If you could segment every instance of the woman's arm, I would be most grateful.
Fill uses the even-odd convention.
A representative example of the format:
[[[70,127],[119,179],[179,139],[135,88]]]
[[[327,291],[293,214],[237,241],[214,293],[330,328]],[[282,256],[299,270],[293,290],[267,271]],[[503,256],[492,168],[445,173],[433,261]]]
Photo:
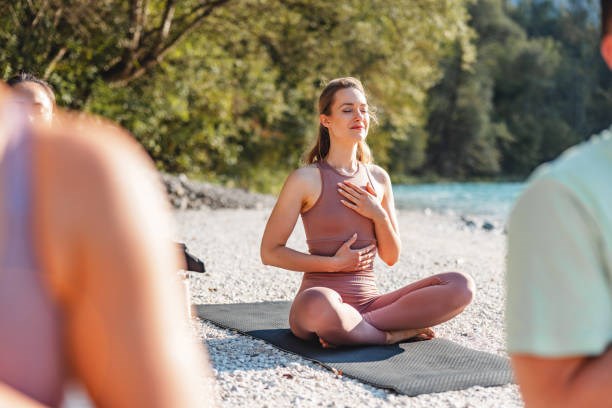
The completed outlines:
[[[389,265],[395,264],[399,258],[401,250],[401,243],[398,226],[391,181],[389,175],[382,168],[378,168],[380,176],[384,181],[384,193],[381,202],[381,204],[385,212],[384,216],[374,219],[376,236],[377,236],[378,248],[379,255],[383,261]]]
[[[379,256],[386,264],[391,265],[395,264],[398,260],[401,249],[401,242],[398,229],[391,182],[387,173],[380,167],[374,166],[372,173],[375,179],[381,183],[383,188],[382,198],[379,198],[380,192],[377,192],[374,186],[368,185],[365,190],[349,182],[342,183],[339,187],[339,191],[347,200],[342,200],[343,204],[366,217],[372,219],[374,224]]]
[[[604,353],[598,356],[575,356],[556,358],[551,358],[525,354],[511,354],[513,368],[523,398],[528,408],[565,407],[610,407],[610,388],[612,384],[612,348],[608,348]]]
[[[292,249],[286,246],[287,241],[294,228],[301,210],[315,202],[321,190],[320,179],[317,168],[302,168],[295,171],[288,177],[269,218],[262,239],[260,251],[262,263],[290,270],[304,272],[334,272],[344,270],[366,269],[372,262],[374,245],[358,250],[353,250],[349,247],[356,241],[356,236],[346,241],[333,257],[306,254]]]

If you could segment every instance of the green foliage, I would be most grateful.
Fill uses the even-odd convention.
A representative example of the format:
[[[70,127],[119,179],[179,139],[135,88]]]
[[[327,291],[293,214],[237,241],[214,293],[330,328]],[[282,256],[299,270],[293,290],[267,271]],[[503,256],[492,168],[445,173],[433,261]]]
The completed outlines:
[[[592,1],[573,1],[564,7],[550,0],[528,1],[505,3],[501,0],[480,0],[470,8],[471,24],[479,36],[476,41],[477,59],[473,67],[466,68],[459,63],[462,51],[457,45],[453,54],[445,59],[443,79],[428,93],[428,163],[420,170],[423,174],[432,171],[445,177],[498,176],[524,177],[540,163],[553,159],[569,146],[609,125],[610,100],[612,96],[609,75],[597,54],[598,40],[596,22],[589,10],[594,6]]]
[[[441,82],[431,90],[428,101],[429,115],[426,129],[429,133],[428,146],[428,167],[444,177],[453,177],[464,178],[468,175],[474,176],[495,174],[499,171],[498,156],[496,145],[501,134],[496,126],[491,123],[490,118],[492,107],[492,83],[481,65],[468,69],[463,68],[460,62],[460,51],[454,58],[450,58],[445,68],[445,74]]]
[[[416,176],[455,178],[526,175],[536,164],[554,157],[563,149],[608,124],[612,100],[610,74],[597,56],[597,32],[590,8],[594,0],[572,1],[561,7],[551,0],[505,2],[501,0],[343,0],[335,3],[321,0],[217,0],[84,1],[70,0],[12,1],[0,0],[0,73],[6,78],[22,67],[47,78],[57,90],[60,105],[101,114],[121,123],[140,141],[160,169],[262,191],[277,191],[288,172],[295,168],[317,134],[316,100],[325,81],[348,74],[360,78],[366,86],[370,103],[376,107],[379,124],[373,127],[368,140],[377,162],[389,169],[395,180],[409,180]]]
[[[386,166],[398,159],[393,152],[398,143],[414,169],[425,161],[426,134],[421,130],[426,113],[422,106],[428,89],[441,76],[438,63],[454,43],[462,43],[466,50],[465,63],[469,63],[471,38],[464,1],[449,0],[343,1],[337,4],[321,0],[248,0],[228,2],[177,1],[174,19],[167,20],[169,1],[140,2],[51,0],[34,4],[26,1],[13,3],[3,18],[2,40],[7,44],[0,59],[6,77],[22,66],[40,73],[58,88],[60,104],[97,113],[118,121],[135,135],[162,170],[187,173],[222,182],[265,191],[276,190],[287,172],[299,165],[300,158],[316,136],[317,122],[316,101],[323,84],[330,79],[351,74],[363,80],[382,121],[371,133],[370,143],[378,162]],[[210,4],[211,10],[192,31],[184,29],[202,4]],[[165,38],[161,29],[165,20],[172,23]],[[150,67],[150,53],[160,58]],[[172,38],[180,40],[165,49]]]

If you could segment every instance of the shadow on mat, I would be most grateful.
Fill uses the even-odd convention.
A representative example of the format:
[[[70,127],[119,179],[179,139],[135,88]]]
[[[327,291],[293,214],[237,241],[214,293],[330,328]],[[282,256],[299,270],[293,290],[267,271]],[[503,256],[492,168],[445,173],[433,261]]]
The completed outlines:
[[[290,351],[309,357],[323,363],[340,363],[361,362],[382,361],[405,352],[399,345],[385,346],[339,347],[341,348],[328,349],[322,348],[318,342],[302,340],[296,337],[287,329],[263,329],[259,330],[246,331],[246,334],[261,339]]]
[[[287,319],[290,309],[290,301],[253,303],[196,305],[197,316],[214,324],[262,340],[280,349],[319,363],[333,371],[342,371],[343,375],[377,387],[391,389],[406,395],[416,395],[465,389],[474,386],[497,386],[513,382],[508,358],[472,349],[442,338],[400,344],[391,346],[343,347],[335,349],[323,349],[316,341],[310,342],[298,339],[289,332]],[[249,354],[245,358],[255,358],[271,365],[283,365],[284,361],[261,344],[244,348],[240,347],[232,353]],[[209,340],[208,344],[214,349],[221,345]],[[243,359],[237,357],[239,367]]]

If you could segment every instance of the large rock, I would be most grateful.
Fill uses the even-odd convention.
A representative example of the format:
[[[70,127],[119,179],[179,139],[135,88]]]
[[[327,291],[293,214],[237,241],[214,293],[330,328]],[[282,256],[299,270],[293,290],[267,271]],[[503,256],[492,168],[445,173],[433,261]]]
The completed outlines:
[[[168,174],[162,174],[161,177],[169,197],[169,200],[173,207],[179,209],[199,209],[203,208],[220,209],[224,208],[235,209],[253,209],[270,208],[274,205],[275,199],[273,196],[248,192],[247,190],[235,188],[229,188],[209,183],[190,180],[183,174],[177,176]]]

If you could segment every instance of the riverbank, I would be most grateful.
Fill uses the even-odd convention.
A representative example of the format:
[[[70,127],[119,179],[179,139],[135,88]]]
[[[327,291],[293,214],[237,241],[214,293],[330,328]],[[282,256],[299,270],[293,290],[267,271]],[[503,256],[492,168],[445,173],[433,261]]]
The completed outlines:
[[[162,173],[160,176],[166,190],[170,204],[176,209],[180,210],[193,209],[256,209],[271,208],[274,204],[275,200],[274,196],[255,193],[242,189],[225,187],[215,184],[192,180],[183,174],[177,175]]]
[[[522,185],[496,184],[486,185],[453,183],[449,184],[412,186],[406,185],[395,185],[394,190],[396,207],[401,210],[422,211],[426,216],[436,212],[457,220],[462,228],[504,231],[506,217],[512,203],[522,188]],[[170,204],[177,210],[222,209],[271,209],[277,199],[271,195],[254,193],[243,189],[223,187],[221,185],[191,180],[183,174],[173,175],[162,173],[160,177],[166,190]]]

